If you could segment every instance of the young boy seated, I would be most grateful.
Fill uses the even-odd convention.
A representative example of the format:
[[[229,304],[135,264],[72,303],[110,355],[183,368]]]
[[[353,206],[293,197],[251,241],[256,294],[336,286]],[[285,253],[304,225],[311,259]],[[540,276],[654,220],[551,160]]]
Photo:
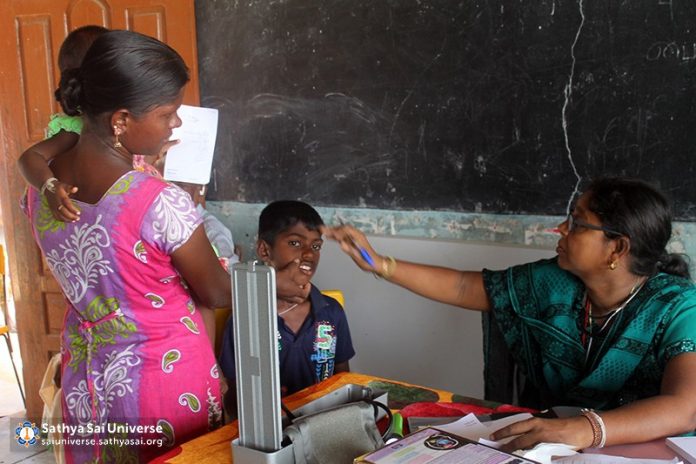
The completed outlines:
[[[317,269],[323,242],[320,231],[323,222],[317,211],[308,204],[297,201],[276,201],[266,206],[260,214],[256,251],[259,258],[266,264],[278,269],[293,266],[292,261],[297,262],[297,272],[311,287],[307,299],[298,303],[290,303],[281,299],[277,299],[280,379],[282,395],[290,394],[328,378],[335,373],[349,370],[349,360],[355,354],[346,317],[343,309],[337,301],[322,294],[310,281]],[[232,321],[230,317],[225,330],[219,363],[229,386],[224,399],[227,414],[236,418],[235,360]],[[277,274],[277,280],[291,278],[287,272],[282,275]]]

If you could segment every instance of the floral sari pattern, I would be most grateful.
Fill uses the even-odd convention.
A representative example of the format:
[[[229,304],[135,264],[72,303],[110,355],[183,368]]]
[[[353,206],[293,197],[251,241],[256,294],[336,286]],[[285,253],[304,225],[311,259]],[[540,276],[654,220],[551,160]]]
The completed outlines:
[[[83,224],[75,229],[65,240],[56,247],[45,250],[45,256],[49,267],[61,286],[66,297],[74,304],[80,302],[89,288],[93,288],[98,281],[100,276],[104,276],[113,271],[110,261],[104,256],[104,250],[110,246],[111,242],[108,232],[100,223],[103,217],[99,214],[93,224]]]
[[[181,189],[137,170],[122,175],[95,205],[74,201],[81,212],[80,222],[53,224],[44,198],[31,188],[27,196],[26,209],[32,223],[35,237],[69,304],[62,332],[62,382],[64,423],[77,426],[121,424],[158,426],[156,436],[133,431],[119,434],[129,438],[147,437],[161,439],[165,447],[81,446],[66,444],[65,453],[67,463],[98,462],[143,462],[167,451],[167,447],[205,432],[221,423],[219,377],[212,348],[202,327],[202,317],[174,267],[170,255],[187,241],[202,221],[191,200]]]
[[[42,237],[47,232],[55,232],[65,228],[65,223],[54,218],[50,210],[46,197],[42,195],[40,199],[40,207],[36,218],[35,225],[36,229]]]
[[[192,219],[198,215],[189,199],[184,198],[173,189],[165,189],[162,194],[155,201],[153,207],[155,216],[152,223],[152,227],[154,231],[154,239],[163,243],[178,244],[183,244],[182,239],[190,236],[193,231],[195,222]]]
[[[70,362],[68,366],[76,370],[81,362],[85,361],[100,348],[116,344],[118,339],[126,339],[137,330],[135,324],[127,321],[120,311],[118,300],[114,298],[106,298],[98,295],[87,307],[86,313],[89,321],[94,322],[106,317],[113,312],[117,316],[92,328],[90,335],[91,343],[85,338],[78,326],[67,327],[69,344],[67,348],[70,353]]]

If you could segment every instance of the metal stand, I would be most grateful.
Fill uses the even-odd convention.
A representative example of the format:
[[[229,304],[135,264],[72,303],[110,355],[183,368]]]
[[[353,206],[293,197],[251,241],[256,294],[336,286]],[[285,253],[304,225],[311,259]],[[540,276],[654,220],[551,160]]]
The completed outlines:
[[[270,267],[254,263],[234,264],[232,272],[233,304],[233,318],[239,427],[240,438],[231,442],[233,461],[246,464],[295,464],[293,444],[282,445],[284,423],[281,412],[279,372],[278,367],[275,271]],[[348,384],[305,405],[292,412],[299,417],[350,402],[366,399],[374,399],[387,405],[387,394],[358,385]]]
[[[239,439],[232,440],[232,453],[234,462],[238,462],[246,464],[295,464],[294,451],[292,444],[274,452],[266,452],[239,445]]]
[[[238,263],[233,265],[232,275],[233,301],[233,319],[239,428],[239,439],[232,441],[232,452],[235,462],[250,464],[295,464],[292,445],[282,448],[282,424],[279,373],[278,367],[275,270],[271,267],[253,263]]]

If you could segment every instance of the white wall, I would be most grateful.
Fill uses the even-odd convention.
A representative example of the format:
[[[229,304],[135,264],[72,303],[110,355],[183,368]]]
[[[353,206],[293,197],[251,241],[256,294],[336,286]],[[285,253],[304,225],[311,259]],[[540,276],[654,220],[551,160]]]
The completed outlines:
[[[481,313],[432,302],[362,271],[340,250],[335,242],[328,241],[323,248],[319,270],[313,282],[321,289],[338,288],[343,290],[346,300],[346,309],[356,354],[351,363],[351,371],[364,373],[446,390],[473,397],[483,397],[483,366]],[[370,236],[370,241],[380,254],[393,256],[400,259],[465,269],[501,269],[511,265],[553,256],[555,251],[545,249],[437,240]]]

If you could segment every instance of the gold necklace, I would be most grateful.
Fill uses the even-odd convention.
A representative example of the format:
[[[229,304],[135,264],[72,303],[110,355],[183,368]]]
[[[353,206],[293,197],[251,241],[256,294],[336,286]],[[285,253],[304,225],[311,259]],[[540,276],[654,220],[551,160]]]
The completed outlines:
[[[596,332],[596,334],[602,333],[616,315],[626,307],[639,292],[647,281],[648,277],[643,277],[640,282],[634,285],[626,299],[616,308],[605,315],[606,319]],[[592,303],[589,299],[589,296],[585,295],[589,304],[587,310],[587,316],[590,323],[586,329],[589,335],[589,340],[585,352],[585,365],[587,364],[591,351],[595,331],[593,328],[594,322],[594,318],[592,314]]]
[[[600,316],[596,316],[596,315],[592,313],[593,306],[591,300],[590,303],[589,318],[591,323],[593,323],[595,319],[599,319],[608,318],[607,322],[616,314],[624,308],[638,292],[640,290],[647,280],[647,277],[641,277],[637,283],[632,287],[628,295],[625,300],[612,310]],[[599,331],[603,330],[606,325],[606,321],[601,330]]]

